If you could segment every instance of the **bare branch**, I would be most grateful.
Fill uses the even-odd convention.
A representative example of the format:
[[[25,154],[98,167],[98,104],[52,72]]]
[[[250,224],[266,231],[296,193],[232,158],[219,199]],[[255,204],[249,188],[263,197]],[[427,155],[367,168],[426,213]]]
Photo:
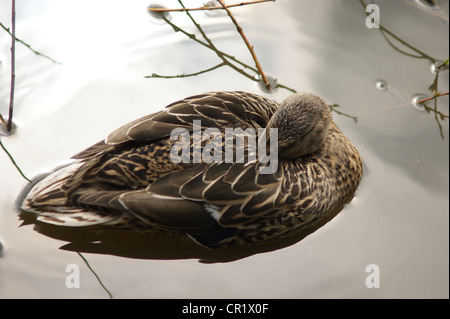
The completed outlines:
[[[40,52],[35,50],[28,44],[22,40],[16,37],[15,36],[15,40],[18,42],[19,42],[25,46],[35,54],[47,59],[56,64],[61,64],[61,62],[59,62]],[[6,32],[12,36],[10,29],[6,27],[0,22],[0,27],[2,27]]]
[[[28,178],[25,175],[19,167],[12,156],[5,147],[0,140],[0,146],[3,150],[8,156],[10,159],[12,163],[16,168],[23,178],[27,180],[27,181],[31,183],[32,181]]]
[[[267,89],[271,91],[271,86],[264,72],[263,71],[261,66],[253,49],[253,47],[249,42],[244,33],[242,29],[235,18],[231,12],[228,8],[226,4],[223,0],[218,0],[220,4],[221,4],[236,27],[237,30],[241,36],[250,52],[252,56],[256,66]]]
[[[416,48],[411,45],[400,38],[389,30],[384,27],[383,25],[379,24],[379,29],[384,38],[385,38],[390,46],[400,53],[414,58],[423,59],[427,59],[435,64],[436,60],[436,59]],[[403,45],[416,52],[418,55],[411,54],[406,52],[402,50],[396,46],[389,40],[385,34],[385,33],[395,39]],[[364,0],[360,0],[360,2],[365,9],[367,6]],[[366,15],[369,15],[369,13],[365,11]]]
[[[14,101],[15,81],[15,13],[16,15],[15,8],[15,0],[12,0],[12,31],[11,36],[12,40],[11,49],[11,81],[10,92],[9,111],[8,120],[6,126],[6,128],[7,132],[11,132],[12,128],[13,110]]]
[[[417,103],[422,103],[430,100],[435,99],[440,96],[442,96],[449,95],[449,91],[448,91],[444,93],[439,93],[434,96],[427,98],[417,101]]]
[[[153,8],[149,7],[147,11],[158,12],[178,12],[195,11],[216,10],[220,10],[224,8],[221,6],[215,6],[211,7],[203,6],[204,7],[190,8],[177,8],[173,9],[161,8]],[[227,5],[227,7],[234,7],[248,5],[266,2],[275,2],[275,0],[256,0],[252,1],[244,2],[233,4]]]
[[[198,72],[187,74],[182,74],[173,76],[169,76],[159,75],[154,73],[150,76],[145,76],[145,78],[164,78],[168,79],[175,78],[182,78],[196,76],[201,74],[206,73],[213,70],[226,65],[227,64],[223,62],[221,63],[216,65],[212,67]]]
[[[338,104],[332,104],[334,105],[329,105],[330,110],[340,115],[353,119],[354,122],[357,123],[357,119],[359,119],[355,116],[353,116],[343,112],[337,110],[335,109],[341,106]]]

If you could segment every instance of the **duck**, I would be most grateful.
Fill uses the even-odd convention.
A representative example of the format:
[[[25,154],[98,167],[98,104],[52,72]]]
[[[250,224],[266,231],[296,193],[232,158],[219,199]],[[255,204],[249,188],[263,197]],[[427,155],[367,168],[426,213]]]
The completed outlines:
[[[142,117],[122,126],[109,134],[106,138],[72,157],[70,163],[34,180],[20,204],[21,211],[34,215],[37,222],[60,227],[106,229],[169,234],[188,238],[198,245],[212,249],[276,241],[323,222],[340,212],[353,198],[362,178],[363,164],[357,149],[335,124],[330,108],[323,99],[313,93],[294,93],[280,102],[255,94],[242,91],[216,91],[191,96],[172,103],[160,111]],[[219,142],[209,149],[209,155],[218,155],[225,146],[226,130],[265,132],[257,140],[259,146],[264,146],[276,155],[270,163],[266,157],[252,156],[249,139],[243,144],[231,144],[232,155],[245,148],[245,156],[239,160],[224,160],[224,156],[202,157],[195,159],[193,153],[196,139],[205,149],[212,138],[194,136],[195,124],[200,125],[200,133],[213,130]],[[189,157],[176,161],[181,150],[189,150]],[[178,137],[173,132],[183,132]]]

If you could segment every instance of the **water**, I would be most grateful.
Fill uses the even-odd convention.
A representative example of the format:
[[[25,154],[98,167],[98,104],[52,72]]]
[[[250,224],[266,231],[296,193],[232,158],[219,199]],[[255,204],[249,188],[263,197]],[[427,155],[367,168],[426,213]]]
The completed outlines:
[[[117,298],[448,298],[449,248],[448,244],[449,138],[448,121],[441,122],[444,140],[433,113],[420,112],[410,103],[417,93],[432,96],[428,89],[435,78],[428,60],[411,58],[393,49],[376,29],[366,29],[364,9],[359,1],[316,1],[312,3],[286,0],[232,9],[254,48],[263,69],[281,84],[302,91],[311,91],[340,106],[337,110],[358,117],[358,122],[336,112],[333,119],[358,148],[364,160],[365,176],[354,201],[327,225],[295,244],[285,248],[224,263],[201,263],[187,251],[184,259],[172,259],[170,254],[157,258],[116,256],[106,253],[84,253],[85,257],[106,286]],[[165,24],[155,24],[146,11],[149,1],[69,1],[39,0],[32,4],[17,2],[17,36],[39,51],[62,63],[56,64],[36,55],[20,44],[16,44],[16,134],[1,139],[28,178],[49,169],[97,141],[122,124],[160,109],[171,102],[189,95],[216,90],[245,90],[281,100],[291,93],[282,87],[272,93],[264,92],[257,83],[225,66],[195,77],[175,79],[144,78],[150,74],[169,75],[196,73],[222,62],[213,53]],[[68,242],[39,234],[31,225],[21,226],[14,209],[14,201],[25,183],[4,152],[0,150],[0,298],[104,298],[108,297],[82,259],[74,251],[59,249]],[[448,58],[448,1],[440,1],[440,8],[433,10],[411,1],[378,1],[381,24],[411,45],[442,61]],[[226,15],[195,12],[195,17],[219,49],[252,66],[251,56]],[[9,56],[10,38],[0,29],[0,113],[6,115],[9,97]],[[66,288],[67,265],[78,265],[80,272],[80,288]],[[376,264],[380,272],[380,288],[368,288],[366,266]],[[171,21],[193,33],[195,29],[183,13],[171,13]],[[4,0],[0,6],[0,22],[9,27],[9,3]],[[439,76],[439,91],[448,92],[448,71]],[[438,98],[438,109],[448,115],[448,95]],[[178,7],[177,1],[164,1],[166,7]],[[202,1],[191,1],[188,6],[202,6]],[[384,83],[381,90],[376,84],[381,78]]]

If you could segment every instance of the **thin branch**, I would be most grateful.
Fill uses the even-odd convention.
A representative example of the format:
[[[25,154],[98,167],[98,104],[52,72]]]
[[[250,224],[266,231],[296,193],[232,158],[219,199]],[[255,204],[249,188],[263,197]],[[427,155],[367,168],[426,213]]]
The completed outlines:
[[[435,92],[434,96],[417,101],[417,103],[422,105],[427,113],[433,112],[435,120],[438,126],[441,138],[444,139],[443,129],[440,120],[444,120],[449,117],[449,116],[437,110],[437,98],[441,96],[448,95],[449,93],[450,92],[440,93]],[[428,106],[426,102],[429,102],[430,100],[434,100],[433,107]]]
[[[357,123],[357,119],[359,119],[355,116],[353,116],[343,112],[336,110],[337,107],[340,107],[340,105],[336,104],[332,104],[334,105],[329,105],[330,110],[340,115],[353,119],[354,122]]]
[[[380,29],[383,35],[388,42],[394,49],[403,54],[414,58],[425,59],[427,59],[433,63],[435,63],[436,59],[423,52],[404,41],[390,31],[380,24]],[[405,46],[418,53],[419,55],[417,56],[406,52],[402,50],[395,46],[392,42],[388,40],[384,33],[388,34],[395,39]]]
[[[282,88],[287,90],[293,93],[297,93],[297,91],[296,90],[286,86],[282,84],[277,83],[276,88]]]
[[[164,21],[168,24],[173,28],[175,32],[180,32],[184,34],[192,40],[211,50],[215,52],[218,56],[225,64],[246,77],[254,81],[257,81],[254,76],[249,74],[232,63],[228,60],[231,60],[236,63],[239,64],[245,68],[249,69],[256,73],[258,72],[256,69],[238,60],[234,57],[228,54],[217,49],[212,42],[206,35],[201,27],[195,21],[192,16],[190,16],[191,20],[206,40],[208,42],[205,42],[199,39],[193,34],[188,32],[174,24],[163,16]],[[145,76],[145,78],[157,78],[157,76]],[[169,78],[169,76],[165,76],[165,78]],[[178,76],[172,76],[175,78]]]
[[[435,99],[440,96],[442,96],[449,95],[449,91],[448,91],[444,93],[439,93],[434,96],[427,98],[417,101],[417,103],[422,103],[430,100]]]
[[[11,82],[10,91],[9,112],[8,119],[6,127],[7,132],[11,132],[12,128],[13,111],[14,101],[15,78],[15,13],[16,15],[15,8],[15,0],[12,0],[12,30],[11,37],[12,41],[11,48]]]
[[[434,102],[434,107],[435,119],[438,125],[440,133],[441,138],[444,139],[444,136],[442,126],[438,118],[437,104],[437,100],[435,97]],[[441,118],[442,120],[442,115]]]
[[[149,7],[147,11],[158,12],[177,12],[196,11],[215,10],[219,10],[224,8],[221,6],[210,6],[212,7],[202,6],[204,7],[190,8],[177,8],[173,9],[161,8],[153,8]],[[248,5],[266,2],[275,2],[275,0],[256,0],[252,1],[244,2],[233,4],[227,5],[227,7],[234,7]]]
[[[194,34],[190,33],[179,27],[163,16],[164,21],[168,24],[173,28],[175,32],[180,32],[182,33],[192,40],[200,44],[210,50],[214,51],[217,55],[223,62],[226,65],[253,81],[258,81],[255,77],[234,65],[231,61],[242,66],[243,67],[252,71],[258,73],[257,69],[237,59],[233,56],[222,51],[217,48],[208,37],[199,24],[195,20],[192,16],[187,13],[189,17],[193,23],[202,35],[207,42],[201,40]],[[150,75],[152,76],[145,76],[145,78],[176,78],[181,76],[162,76],[155,74]],[[282,88],[290,91],[296,93],[297,91],[287,86],[281,84],[277,84],[275,88]],[[183,6],[182,2],[179,3]],[[206,73],[205,71],[200,73]]]
[[[241,36],[250,52],[257,68],[267,89],[271,91],[271,86],[264,72],[263,71],[261,66],[254,51],[253,47],[249,42],[242,29],[235,18],[231,12],[228,8],[226,4],[223,0],[218,0],[220,4],[221,4],[236,27],[237,30]]]
[[[196,76],[208,72],[226,65],[227,64],[223,62],[221,63],[216,65],[210,68],[197,72],[188,74],[184,74],[172,76],[168,76],[160,75],[154,73],[150,76],[145,76],[145,78],[164,78],[168,79],[175,78],[182,78]]]
[[[18,42],[19,42],[25,46],[35,54],[47,59],[56,64],[62,64],[62,63],[57,61],[42,53],[33,49],[31,46],[22,40],[16,37],[15,36],[15,40]],[[0,21],[0,27],[1,27],[8,33],[12,36],[12,35],[9,28],[5,27]]]
[[[428,113],[431,111],[435,113],[435,117],[439,125],[439,122],[437,116],[438,114],[442,120],[445,120],[445,118],[449,118],[449,116],[437,110],[437,98],[441,96],[449,95],[449,92],[444,92],[446,93],[438,93],[431,97],[420,100],[415,103],[420,104],[421,104]],[[434,108],[429,107],[426,103],[427,102],[431,100],[434,100]]]
[[[150,76],[145,76],[145,78],[179,78],[199,75],[226,65],[230,67],[241,74],[254,81],[259,81],[257,79],[232,63],[233,62],[258,74],[258,69],[240,61],[233,56],[217,49],[217,48],[209,38],[199,24],[195,20],[189,11],[193,11],[185,7],[182,0],[178,0],[178,1],[182,8],[174,11],[181,11],[185,12],[204,39],[206,41],[203,41],[194,34],[188,32],[173,23],[163,14],[161,18],[172,27],[175,32],[180,32],[187,36],[190,39],[215,52],[222,62],[213,67],[195,73],[172,76],[167,76],[159,75],[154,73]],[[335,104],[330,106],[330,109],[337,114],[352,118],[356,123],[358,118],[337,110],[336,109],[340,105]],[[278,82],[274,88],[282,88],[294,93],[298,92],[296,90],[279,83]],[[149,8],[149,11],[158,11],[162,12],[167,11],[172,11],[167,9],[161,10],[158,8]],[[220,9],[224,9],[223,5]]]
[[[91,272],[93,273],[97,280],[105,291],[106,291],[109,296],[110,299],[113,299],[113,297],[111,293],[105,286],[102,282],[98,275],[96,273],[92,268],[84,256],[79,252],[76,253],[83,259],[83,260]]]
[[[444,93],[437,93],[436,95],[426,98],[419,100],[413,103],[416,104],[420,104],[424,107],[425,111],[429,112],[431,111],[438,114],[442,120],[445,120],[445,118],[449,118],[449,115],[443,113],[439,111],[428,106],[426,103],[432,100],[436,101],[438,97],[449,95],[449,91]],[[406,103],[404,104],[400,104],[389,107],[390,108],[399,108],[409,106],[412,104],[410,103]]]
[[[387,36],[385,33],[387,32],[384,29],[380,31],[382,35],[391,47],[398,52],[403,55],[408,56],[413,58],[417,58],[420,59],[424,57],[420,55],[415,55],[402,50],[395,45],[394,44]]]
[[[20,168],[19,167],[12,156],[5,147],[0,140],[0,146],[8,156],[13,164],[24,179],[31,183],[31,180],[27,178]]]
[[[389,45],[399,52],[403,54],[414,58],[427,59],[434,63],[436,62],[436,59],[418,49],[414,47],[397,36],[389,30],[384,27],[383,25],[379,24],[379,28],[382,34],[388,42]],[[389,40],[384,33],[388,33],[387,34],[392,37],[405,46],[419,54],[417,56],[406,52],[402,50],[397,47],[390,41]],[[367,6],[364,0],[360,0],[360,2],[365,9]],[[370,13],[366,12],[365,12],[367,16]]]
[[[240,65],[245,68],[251,70],[257,74],[259,70],[237,59],[233,56],[222,51],[217,48],[208,37],[201,27],[187,11],[186,13],[203,37],[207,42],[201,40],[194,34],[190,33],[179,27],[163,16],[164,21],[168,24],[173,28],[175,32],[180,32],[182,33],[192,40],[200,44],[210,50],[214,51],[217,55],[225,64],[246,77],[253,81],[258,81],[255,77],[241,69],[229,61],[231,61]],[[275,88],[282,88],[290,91],[296,93],[297,91],[287,86],[281,84],[277,84]],[[144,78],[157,78],[152,76],[147,76]],[[182,2],[179,3],[183,6]],[[172,76],[175,78],[178,76]],[[166,76],[165,78],[170,78]]]
[[[201,27],[195,20],[192,16],[187,9],[181,0],[177,2],[179,2],[182,7],[180,11],[184,11],[188,16],[199,31],[207,43],[200,40],[193,34],[187,32],[181,28],[177,26],[171,22],[163,15],[162,17],[166,23],[172,26],[175,32],[181,32],[188,36],[191,39],[214,51],[218,56],[224,63],[232,68],[236,71],[242,74],[248,78],[256,81],[256,79],[252,76],[228,61],[227,58],[228,58],[246,68],[248,68],[257,73],[261,74],[262,79],[266,87],[270,90],[271,88],[270,84],[261,67],[252,46],[251,46],[241,28],[232,14],[227,8],[227,5],[222,2],[221,1],[222,7],[219,8],[227,10],[228,14],[235,25],[238,31],[249,49],[254,61],[255,61],[256,69],[219,50],[215,46],[212,42],[207,36]],[[161,8],[149,8],[149,11],[160,11]],[[263,2],[261,1],[251,2],[254,3]]]
[[[209,38],[200,25],[195,20],[189,12],[190,10],[184,7],[182,0],[177,0],[182,7],[181,9],[175,11],[184,11],[205,40],[204,42],[194,34],[190,33],[176,25],[163,15],[162,18],[166,23],[172,27],[175,32],[180,32],[187,36],[190,39],[196,42],[210,50],[214,51],[223,62],[215,66],[205,70],[190,74],[186,74],[170,76],[159,75],[155,73],[149,76],[145,76],[145,78],[167,78],[165,79],[188,77],[203,74],[226,65],[253,81],[258,81],[255,77],[233,64],[235,63],[258,74],[258,70],[253,67],[218,49]],[[329,108],[338,114],[352,118],[356,122],[358,118],[339,111],[334,108],[339,106],[335,104]],[[296,90],[285,85],[277,83],[275,87],[285,89],[293,93],[297,92]],[[163,11],[158,9],[153,11]],[[223,7],[219,8],[223,10]]]
[[[429,91],[433,92],[433,96],[428,98],[417,101],[417,104],[421,104],[424,108],[427,113],[434,112],[434,116],[436,121],[439,128],[440,134],[443,139],[444,137],[442,127],[438,115],[439,115],[441,120],[445,120],[448,116],[437,110],[437,98],[444,95],[448,95],[448,92],[444,93],[438,93],[438,86],[439,72],[448,68],[448,59],[443,62],[442,65],[436,65],[437,59],[414,47],[400,38],[380,24],[379,28],[382,35],[390,46],[398,52],[406,56],[418,59],[427,59],[436,66],[436,72],[434,80],[432,84],[428,88]],[[398,47],[389,39],[387,35],[388,35],[396,40],[404,46],[415,52],[416,54],[406,52]],[[434,107],[430,107],[425,103],[431,100],[434,100]],[[365,9],[367,6],[364,0],[360,0],[360,2]],[[367,11],[365,15],[370,15]]]
[[[445,70],[449,68],[449,58],[447,58],[447,59],[443,61],[441,65],[437,66],[437,69],[440,70]]]
[[[218,49],[208,37],[204,31],[201,27],[195,20],[190,13],[191,12],[186,12],[186,14],[190,19],[207,43],[204,42],[196,38],[197,37],[193,34],[188,33],[182,29],[170,22],[168,19],[163,16],[163,18],[167,23],[173,27],[176,32],[179,31],[187,35],[193,40],[205,46],[216,53],[217,55],[223,62],[236,71],[250,79],[256,81],[256,79],[252,76],[228,61],[227,57],[228,58],[240,64],[245,67],[252,69],[257,74],[257,70],[239,61],[230,55],[226,54]],[[184,5],[182,0],[178,0],[178,1],[184,9]]]

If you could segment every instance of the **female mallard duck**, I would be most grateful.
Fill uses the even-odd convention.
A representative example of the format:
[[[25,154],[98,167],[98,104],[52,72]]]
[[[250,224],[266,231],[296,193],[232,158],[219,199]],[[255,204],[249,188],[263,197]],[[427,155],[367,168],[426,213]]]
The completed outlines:
[[[285,237],[311,225],[318,224],[337,213],[352,199],[362,177],[362,162],[357,150],[338,129],[333,121],[329,107],[322,99],[312,94],[293,94],[280,104],[260,96],[244,92],[213,92],[189,97],[169,105],[162,111],[140,118],[116,130],[105,139],[73,157],[74,162],[53,172],[34,184],[21,205],[22,210],[36,214],[38,221],[63,226],[93,226],[138,230],[159,231],[187,235],[199,244],[209,247],[219,247],[267,241]],[[269,173],[260,170],[264,165],[259,159],[243,162],[210,162],[202,161],[174,162],[171,158],[171,149],[177,142],[170,136],[175,128],[183,128],[192,133],[194,120],[201,120],[202,129],[217,128],[224,137],[226,128],[278,130],[278,159],[275,170]],[[193,146],[192,136],[187,144]]]

